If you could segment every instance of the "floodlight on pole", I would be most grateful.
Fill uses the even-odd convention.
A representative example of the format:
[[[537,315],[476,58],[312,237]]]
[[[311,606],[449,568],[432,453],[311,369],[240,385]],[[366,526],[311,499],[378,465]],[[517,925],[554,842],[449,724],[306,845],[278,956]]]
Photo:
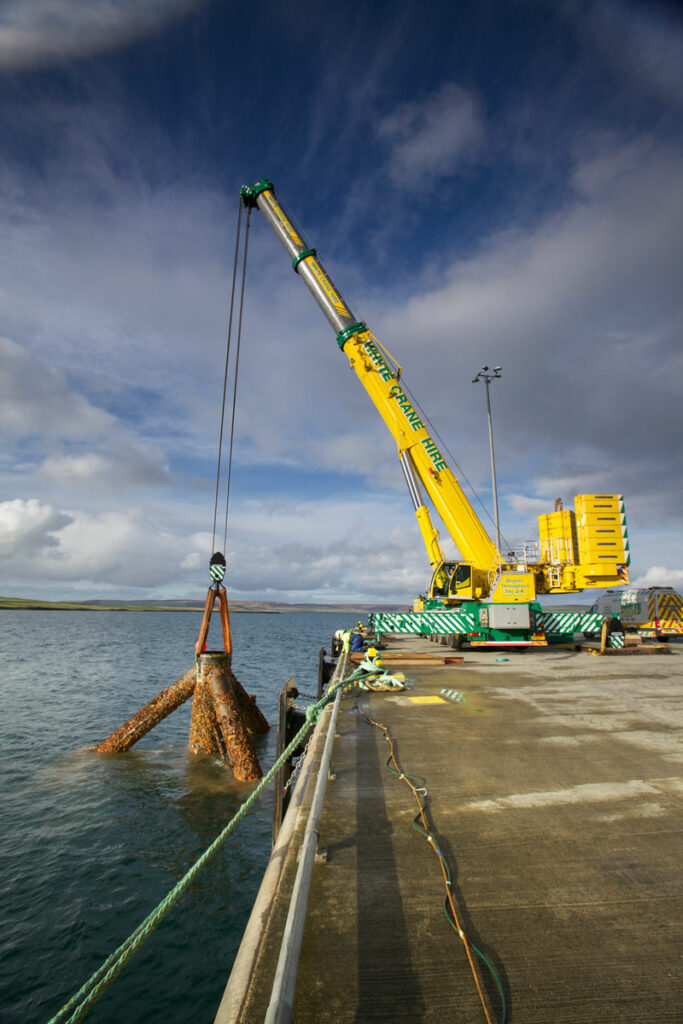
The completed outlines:
[[[501,546],[496,476],[492,422],[489,388],[491,381],[502,377],[502,367],[497,366],[490,370],[488,366],[484,365],[471,382],[476,383],[483,379],[486,386],[486,399],[488,419],[490,452],[495,518],[496,538],[496,545],[500,557]]]

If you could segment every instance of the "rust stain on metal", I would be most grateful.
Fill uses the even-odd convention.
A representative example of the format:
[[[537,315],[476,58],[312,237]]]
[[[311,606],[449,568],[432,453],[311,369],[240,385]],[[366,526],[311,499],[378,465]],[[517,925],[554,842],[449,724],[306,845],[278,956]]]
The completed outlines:
[[[197,683],[193,699],[189,739],[189,749],[192,754],[207,754],[220,753],[216,738],[217,724],[213,698],[209,688],[206,673],[202,671],[201,659],[198,668]]]
[[[123,752],[131,747],[149,731],[191,696],[195,689],[197,675],[196,668],[194,667],[179,679],[160,693],[114,732],[97,747],[98,752],[103,753]]]
[[[219,727],[234,776],[237,781],[248,781],[262,778],[262,771],[245,722],[242,708],[233,683],[234,677],[230,669],[229,655],[212,652],[201,656],[199,660],[199,678],[206,683],[212,696],[215,712]]]
[[[228,655],[225,671],[237,699],[244,722],[248,731],[257,734],[263,734],[270,730],[270,725],[256,703],[256,696],[248,694],[237,679],[231,669],[230,660]]]
[[[255,696],[247,694],[232,672],[231,663],[231,639],[227,596],[223,588],[211,588],[208,593],[197,646],[197,665],[156,697],[97,747],[101,753],[125,751],[177,707],[193,694],[189,742],[190,752],[194,754],[219,754],[225,763],[231,767],[236,781],[247,781],[262,778],[262,772],[249,733],[266,733],[270,724],[257,706]],[[218,599],[225,651],[205,652],[212,610]]]

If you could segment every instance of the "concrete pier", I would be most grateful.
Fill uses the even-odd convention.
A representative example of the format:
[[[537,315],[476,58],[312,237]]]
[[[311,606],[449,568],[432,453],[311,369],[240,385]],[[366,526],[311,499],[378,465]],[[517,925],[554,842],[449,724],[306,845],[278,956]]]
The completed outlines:
[[[509,1024],[673,1024],[682,1020],[683,814],[683,645],[673,645],[670,656],[596,658],[570,650],[537,650],[525,654],[465,651],[462,665],[405,665],[408,690],[397,694],[353,692],[342,699],[319,842],[323,856],[314,866],[294,1003],[297,1024],[389,1021],[478,1023],[486,1020],[460,940],[443,914],[444,885],[438,860],[426,840],[410,826],[418,808],[407,786],[383,768],[390,751],[385,740],[354,708],[356,700],[391,731],[401,768],[427,789],[431,834],[451,865],[454,893],[465,935],[492,963],[504,989]],[[324,715],[296,796],[285,819],[283,842],[250,924],[249,946],[238,958],[216,1019],[217,1024],[261,1024],[265,1015],[324,734]],[[443,655],[443,649],[425,640],[403,637],[390,649]],[[493,1020],[501,1020],[501,999],[485,968],[480,972]],[[440,699],[439,689],[457,690],[462,701]]]

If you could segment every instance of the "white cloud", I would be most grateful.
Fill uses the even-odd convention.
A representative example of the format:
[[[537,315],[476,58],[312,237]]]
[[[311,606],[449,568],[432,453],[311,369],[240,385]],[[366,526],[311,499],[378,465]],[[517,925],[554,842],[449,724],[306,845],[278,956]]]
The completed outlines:
[[[353,498],[290,501],[237,501],[230,517],[226,583],[232,596],[250,600],[264,594],[279,600],[408,600],[405,595],[424,588],[428,569],[419,531],[407,503],[361,495]],[[184,533],[180,522],[169,527],[141,508],[94,513],[71,509],[58,510],[34,500],[0,503],[0,556],[4,593],[27,593],[40,582],[41,592],[59,594],[65,585],[86,596],[117,590],[126,594],[201,597],[209,581],[210,533]]]
[[[200,568],[201,564],[201,556],[199,552],[192,552],[180,561],[180,570],[196,570]]]
[[[210,538],[196,536],[209,504],[194,488],[141,495],[131,510],[128,487],[177,482],[179,463],[188,477],[211,478],[222,370],[232,213],[224,196],[193,184],[150,188],[118,181],[109,159],[95,148],[85,169],[108,200],[103,204],[78,193],[68,175],[52,174],[49,190],[32,192],[8,174],[12,202],[1,207],[3,306],[14,340],[2,346],[5,391],[0,420],[7,433],[34,442],[29,452],[6,447],[5,493],[39,498],[33,513],[38,541],[50,549],[47,578],[96,590],[109,586],[163,590],[205,588]],[[680,343],[681,190],[683,155],[675,145],[647,138],[620,143],[612,136],[588,135],[569,177],[563,205],[526,231],[514,227],[482,240],[477,254],[417,270],[414,295],[369,292],[361,268],[342,268],[358,286],[358,316],[368,306],[377,313],[373,327],[401,361],[423,404],[468,470],[488,490],[488,449],[483,394],[468,383],[481,362],[503,362],[503,379],[492,394],[501,505],[533,524],[531,514],[550,510],[555,496],[606,490],[625,493],[630,524],[651,525],[656,517],[680,518]],[[323,319],[265,225],[259,224],[250,241],[251,271],[241,366],[233,485],[253,484],[252,469],[274,464],[278,472],[259,478],[257,499],[232,505],[229,573],[241,596],[379,595],[407,599],[425,584],[427,564],[390,438]],[[394,149],[403,182],[452,170],[484,140],[475,101],[448,87],[423,105],[411,104],[385,123],[385,142]],[[277,489],[285,468],[336,471],[341,492],[345,474],[363,474],[361,494],[311,498],[310,484],[295,502]],[[438,139],[434,112],[441,103],[452,108],[451,132]],[[10,562],[19,593],[31,570],[18,556]],[[657,565],[663,557],[650,550],[642,565]],[[378,483],[396,488],[396,496],[375,493]],[[9,531],[9,550],[20,535]]]
[[[34,499],[18,500],[0,503],[0,555],[6,582],[18,574],[24,579],[66,582],[77,581],[92,587],[102,583],[110,583],[131,587],[151,588],[157,583],[175,579],[179,563],[178,552],[189,547],[188,538],[172,533],[138,509],[120,510],[95,514],[73,509],[57,510]],[[39,553],[39,558],[27,557]]]
[[[506,496],[506,502],[514,513],[520,515],[538,515],[545,514],[553,509],[553,505],[548,503],[548,499],[531,497],[526,495],[513,493],[508,493]]]
[[[73,0],[6,0],[0,15],[0,68],[14,71],[25,68],[44,67],[69,57],[84,56],[115,49],[158,30],[165,24],[199,5],[197,0],[116,0],[91,0],[86,4]]]
[[[55,548],[59,546],[58,534],[73,522],[73,518],[70,514],[58,511],[48,505],[42,505],[35,499],[24,500],[16,499],[0,503],[0,559],[14,559],[25,564],[30,573],[34,565],[38,572],[45,549]],[[34,564],[31,560],[38,555],[42,556]]]
[[[492,238],[477,256],[453,263],[438,284],[417,295],[386,321],[389,336],[421,339],[418,393],[427,393],[444,417],[454,402],[432,368],[450,366],[453,381],[465,383],[481,361],[502,363],[504,378],[492,397],[501,468],[516,458],[516,472],[537,476],[570,477],[583,465],[587,483],[605,473],[613,482],[608,490],[627,490],[616,482],[625,472],[630,485],[634,460],[644,472],[637,486],[662,488],[659,459],[680,460],[681,417],[676,385],[683,375],[683,354],[679,343],[683,309],[678,268],[683,260],[683,151],[645,140],[639,145],[604,149],[605,139],[594,139],[595,153],[576,167],[576,198],[529,233],[511,231]],[[468,424],[468,436],[481,420],[480,397],[458,384],[458,424]],[[605,489],[604,475],[596,489]]]
[[[38,434],[58,438],[87,438],[102,434],[112,428],[114,418],[96,407],[69,386],[60,370],[31,354],[27,348],[8,338],[0,338],[0,428],[7,437],[23,438]]]
[[[401,104],[390,114],[381,119],[377,127],[378,136],[390,145],[389,174],[399,186],[413,186],[420,181],[429,182],[452,175],[464,161],[471,158],[481,147],[486,132],[480,102],[476,97],[453,82],[446,82],[436,91],[423,100]]]
[[[253,544],[240,530],[240,547],[234,552],[229,552],[227,582],[232,591],[245,597],[261,594],[278,595],[280,600],[345,600],[408,601],[410,596],[424,589],[429,569],[417,525],[405,524],[405,516],[391,504],[383,506],[376,499],[366,502],[342,502],[338,509],[326,503],[308,510],[312,513],[284,543]],[[281,535],[287,536],[288,522]]]
[[[679,590],[683,590],[683,569],[669,569],[663,566],[651,566],[644,575],[640,576],[632,581],[631,585],[636,587],[667,586]]]
[[[129,443],[112,443],[106,452],[88,452],[47,457],[36,471],[50,482],[69,487],[106,490],[134,487],[147,487],[170,483],[170,475],[168,469],[161,460],[158,452],[149,451],[143,445],[135,446]]]
[[[683,22],[679,9],[672,5],[638,3],[621,0],[594,0],[590,4],[577,5],[570,2],[562,5],[564,13],[580,31],[584,39],[594,46],[617,73],[623,87],[649,92],[652,96],[679,105],[683,102]]]

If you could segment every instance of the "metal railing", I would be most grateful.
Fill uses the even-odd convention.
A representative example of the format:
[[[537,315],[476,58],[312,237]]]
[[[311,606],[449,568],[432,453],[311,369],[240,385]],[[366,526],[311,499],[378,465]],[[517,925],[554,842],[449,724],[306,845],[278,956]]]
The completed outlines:
[[[312,873],[321,825],[323,807],[342,691],[341,686],[337,691],[329,721],[326,739],[309,816],[300,853],[300,858],[284,931],[269,1004],[264,1024],[290,1024],[293,1020],[293,1001]]]

